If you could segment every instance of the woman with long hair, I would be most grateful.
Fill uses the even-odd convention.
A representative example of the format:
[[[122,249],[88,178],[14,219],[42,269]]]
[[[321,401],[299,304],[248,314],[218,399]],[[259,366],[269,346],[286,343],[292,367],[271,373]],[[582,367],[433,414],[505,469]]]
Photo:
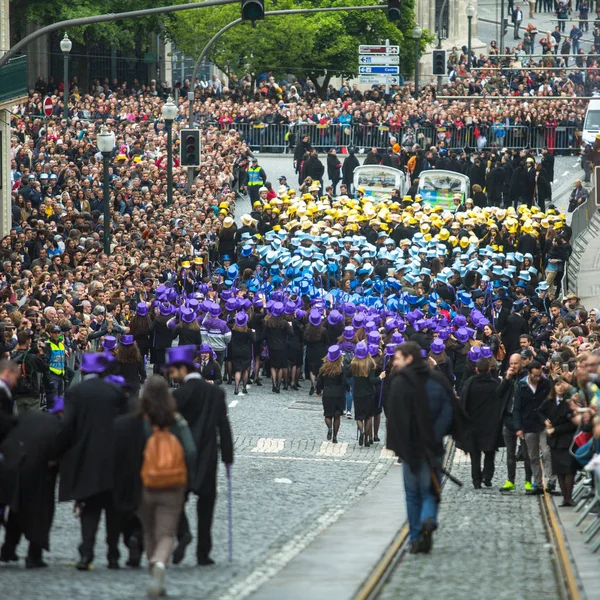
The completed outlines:
[[[172,346],[172,343],[175,336],[175,330],[173,312],[174,310],[171,305],[162,303],[157,307],[155,316],[149,328],[149,332],[151,341],[151,354],[153,361],[154,374],[160,374],[166,358],[166,349]]]
[[[255,339],[255,331],[248,328],[248,316],[246,312],[240,311],[235,316],[231,340],[231,352],[232,368],[234,375],[234,395],[239,395],[240,380],[243,387],[242,394],[247,394],[247,386],[249,370],[251,366],[253,346]]]
[[[181,310],[181,319],[175,331],[175,336],[178,337],[178,345],[183,346],[190,345],[199,346],[202,342],[200,330],[200,326],[192,309],[183,307]]]
[[[311,381],[311,387],[308,395],[314,395],[315,389],[316,377],[321,367],[322,361],[327,353],[327,332],[322,323],[323,317],[320,311],[314,309],[309,313],[308,320],[308,325],[304,333],[304,340],[306,344],[306,363]]]
[[[572,421],[572,411],[569,405],[569,399],[577,390],[562,376],[554,377],[552,389],[549,396],[539,408],[540,415],[545,418],[547,441],[551,453],[552,473],[557,476],[563,497],[562,506],[576,506],[572,498],[574,478],[579,466],[569,450],[577,427]]]
[[[328,429],[327,434],[327,440],[332,440],[333,443],[337,443],[337,437],[340,425],[340,419],[345,407],[345,393],[348,385],[342,364],[342,351],[338,345],[332,345],[328,350],[318,374],[316,382],[317,393],[322,393],[322,399],[325,421]]]
[[[350,363],[354,357],[354,351],[356,344],[358,341],[355,336],[355,332],[353,326],[346,326],[343,330],[338,340],[338,344],[342,351],[343,355],[343,367],[348,379],[349,389],[346,393],[346,409],[345,414],[348,419],[352,419],[352,409],[353,397],[352,393],[353,383],[353,379],[349,370]]]
[[[131,335],[133,335],[141,355],[145,362],[147,358],[150,348],[150,338],[149,331],[151,323],[151,318],[149,314],[148,308],[145,302],[141,302],[137,304],[135,315],[131,319],[129,326]]]
[[[351,362],[349,371],[354,379],[353,390],[353,398],[355,409],[355,413],[354,417],[359,430],[359,446],[363,446],[363,441],[366,448],[374,442],[371,435],[371,422],[374,412],[376,392],[380,383],[380,380],[376,372],[376,365],[369,353],[367,344],[364,342],[359,342],[354,349],[354,357]]]
[[[131,398],[137,398],[141,385],[146,381],[146,372],[143,359],[134,338],[131,334],[121,335],[121,337],[116,348],[115,357],[116,358],[113,369],[113,373],[122,376],[131,389]]]
[[[293,333],[291,323],[287,321],[283,314],[283,304],[280,302],[275,302],[271,308],[271,312],[265,318],[264,337],[266,341],[268,350],[272,381],[272,392],[279,394],[284,370],[288,368],[287,349],[287,337]]]
[[[157,488],[146,486],[143,479],[139,482],[141,489],[138,513],[143,526],[145,546],[153,580],[147,590],[149,597],[157,597],[164,594],[164,581],[166,568],[172,552],[177,529],[185,498],[186,484],[165,488]],[[176,403],[165,379],[159,376],[151,376],[143,389],[140,397],[138,418],[142,421],[141,434],[143,438],[143,444],[136,446],[141,449],[140,455],[134,457],[116,456],[121,461],[131,458],[140,468],[136,470],[140,478],[148,459],[145,447],[154,432],[166,430],[175,436],[183,449],[188,482],[194,470],[196,457],[196,447],[187,423],[176,411]]]

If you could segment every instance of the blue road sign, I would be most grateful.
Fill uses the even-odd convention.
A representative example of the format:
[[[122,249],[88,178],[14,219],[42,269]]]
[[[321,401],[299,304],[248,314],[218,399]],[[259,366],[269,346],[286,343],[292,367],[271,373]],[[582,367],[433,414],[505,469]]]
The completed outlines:
[[[395,75],[399,74],[399,66],[364,66],[360,65],[359,68],[359,74],[372,74],[391,75]]]

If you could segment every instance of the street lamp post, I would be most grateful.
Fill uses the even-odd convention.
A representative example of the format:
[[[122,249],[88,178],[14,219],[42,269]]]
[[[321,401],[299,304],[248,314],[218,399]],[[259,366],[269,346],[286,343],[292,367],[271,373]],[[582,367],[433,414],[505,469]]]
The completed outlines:
[[[173,204],[173,179],[172,168],[173,164],[172,149],[172,125],[173,121],[177,115],[178,109],[170,95],[162,108],[162,115],[165,121],[165,125],[167,132],[167,207]]]
[[[476,10],[474,6],[473,6],[470,1],[466,9],[466,15],[468,19],[468,57],[467,70],[471,72],[471,53],[472,31],[472,19],[475,14]],[[500,25],[503,27],[503,24]]]
[[[64,117],[68,124],[69,86],[69,78],[68,74],[69,58],[69,54],[72,48],[72,43],[66,32],[60,43],[60,48],[64,56],[64,87],[63,91],[64,111]]]
[[[419,95],[418,93],[419,77],[419,42],[422,36],[422,30],[417,23],[412,31],[412,37],[415,42],[415,99],[418,99]]]
[[[104,231],[104,251],[107,256],[110,255],[110,230],[111,226],[110,219],[110,202],[109,179],[109,161],[115,145],[115,137],[114,132],[109,132],[106,126],[103,125],[100,132],[97,136],[97,146],[103,157],[103,193],[104,215],[103,229]]]

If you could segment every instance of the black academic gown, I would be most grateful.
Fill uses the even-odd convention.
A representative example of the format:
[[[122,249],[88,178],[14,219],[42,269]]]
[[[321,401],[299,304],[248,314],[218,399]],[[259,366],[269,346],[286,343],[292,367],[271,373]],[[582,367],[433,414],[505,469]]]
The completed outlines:
[[[43,549],[49,550],[49,535],[54,513],[54,492],[56,476],[56,467],[49,466],[49,462],[56,458],[56,440],[61,427],[61,422],[58,417],[39,411],[29,411],[20,417],[16,426],[10,432],[0,447],[0,451],[4,456],[4,462],[0,471],[0,504],[8,505],[11,511],[17,514],[21,531],[28,541],[39,546]]]
[[[69,388],[65,395],[65,415],[57,444],[59,453],[66,451],[61,461],[60,468],[59,501],[82,500],[100,493],[110,491],[113,484],[112,468],[113,446],[113,422],[116,417],[127,412],[127,398],[122,389],[99,378],[93,377]]]
[[[177,389],[173,393],[177,402],[177,408],[188,423],[198,450],[196,471],[190,479],[190,490],[199,495],[204,494],[206,485],[214,485],[218,456],[218,451],[220,446],[222,462],[230,465],[233,461],[233,444],[231,430],[228,418],[224,392],[222,388],[206,382],[198,378],[193,378],[187,380]]]

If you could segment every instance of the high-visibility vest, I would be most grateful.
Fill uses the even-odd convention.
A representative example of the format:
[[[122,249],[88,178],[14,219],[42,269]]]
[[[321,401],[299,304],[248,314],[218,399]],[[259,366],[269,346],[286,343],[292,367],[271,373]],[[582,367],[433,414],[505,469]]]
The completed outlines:
[[[262,186],[263,184],[262,178],[260,177],[261,167],[248,167],[248,186]]]
[[[65,360],[66,356],[64,343],[60,342],[56,344],[50,341],[48,342],[50,349],[50,359],[49,361],[50,365],[49,367],[50,371],[58,375],[63,375],[65,372]]]

